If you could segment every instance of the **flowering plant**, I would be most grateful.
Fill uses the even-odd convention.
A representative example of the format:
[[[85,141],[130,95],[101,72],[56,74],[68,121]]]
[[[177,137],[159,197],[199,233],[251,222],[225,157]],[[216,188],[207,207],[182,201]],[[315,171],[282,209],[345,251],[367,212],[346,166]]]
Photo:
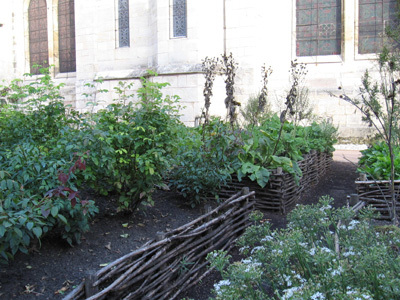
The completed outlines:
[[[207,256],[212,265],[221,272],[222,281],[214,285],[215,299],[286,299],[310,299],[315,300],[332,299],[395,299],[400,293],[400,279],[398,275],[400,268],[400,258],[398,254],[400,247],[400,231],[398,227],[390,226],[373,226],[370,221],[374,212],[367,208],[359,214],[356,221],[353,211],[346,208],[332,209],[332,199],[324,196],[317,205],[296,207],[288,217],[289,223],[286,229],[272,230],[268,222],[256,224],[249,228],[238,241],[241,253],[246,257],[239,262],[229,263],[229,257],[223,252],[214,252]]]

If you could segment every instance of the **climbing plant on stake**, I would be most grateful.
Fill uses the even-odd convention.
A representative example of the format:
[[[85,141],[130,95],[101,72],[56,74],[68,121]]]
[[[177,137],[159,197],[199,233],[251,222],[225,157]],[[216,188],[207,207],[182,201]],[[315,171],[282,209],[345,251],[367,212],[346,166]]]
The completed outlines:
[[[205,85],[203,90],[203,94],[205,98],[205,110],[202,115],[203,118],[204,116],[204,124],[208,124],[209,122],[209,110],[211,103],[211,98],[213,95],[213,91],[212,93],[215,77],[216,77],[219,60],[218,58],[212,58],[206,57],[202,63],[202,70],[203,70],[206,81],[205,80]]]
[[[234,93],[234,87],[235,81],[236,71],[238,64],[234,60],[231,52],[228,57],[225,53],[222,56],[222,61],[223,65],[222,67],[222,71],[225,76],[225,82],[226,94],[227,96],[225,100],[225,105],[227,109],[227,116],[232,127],[237,119],[237,107],[241,105],[240,103],[235,100]]]

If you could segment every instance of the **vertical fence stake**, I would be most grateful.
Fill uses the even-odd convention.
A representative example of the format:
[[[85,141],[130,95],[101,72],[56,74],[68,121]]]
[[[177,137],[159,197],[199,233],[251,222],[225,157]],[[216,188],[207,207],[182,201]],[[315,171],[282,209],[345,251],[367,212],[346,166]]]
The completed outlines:
[[[349,205],[352,206],[356,205],[359,201],[359,195],[357,194],[350,194]]]
[[[85,277],[85,292],[86,298],[90,297],[98,293],[98,287],[93,285],[98,279],[95,273],[91,271],[87,277]]]

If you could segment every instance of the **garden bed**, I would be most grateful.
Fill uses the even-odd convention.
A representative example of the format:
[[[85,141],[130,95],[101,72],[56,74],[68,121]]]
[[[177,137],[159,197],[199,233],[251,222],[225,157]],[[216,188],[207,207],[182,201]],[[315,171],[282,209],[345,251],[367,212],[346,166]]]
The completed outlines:
[[[385,180],[376,181],[372,180],[358,180],[355,181],[357,193],[360,201],[364,201],[367,205],[371,205],[376,211],[380,213],[379,219],[386,220],[390,220],[390,213],[392,200],[391,198],[389,185],[391,181]],[[400,190],[400,180],[396,180],[394,189],[397,200],[398,199]],[[398,200],[396,203],[396,211],[399,212],[400,210],[400,203]]]
[[[298,163],[303,175],[297,183],[292,175],[285,172],[280,168],[273,170],[270,178],[267,184],[264,188],[260,187],[256,182],[252,181],[247,177],[239,181],[237,177],[233,177],[231,182],[223,187],[220,193],[220,198],[225,199],[231,196],[245,186],[256,192],[256,208],[265,211],[278,211],[283,214],[287,213],[288,209],[297,203],[302,193],[318,183],[320,179],[330,167],[332,160],[332,154],[323,152],[317,152],[313,151],[308,154],[304,155],[304,159]]]
[[[214,250],[230,250],[235,239],[242,233],[249,223],[248,216],[254,207],[254,192],[249,192],[247,188],[236,194],[216,208],[203,215],[195,220],[167,233],[160,233],[158,240],[151,240],[142,247],[114,261],[97,272],[90,275],[69,294],[64,299],[146,299],[175,299],[181,292],[200,281],[210,270],[204,270],[208,263],[204,260],[208,253]]]

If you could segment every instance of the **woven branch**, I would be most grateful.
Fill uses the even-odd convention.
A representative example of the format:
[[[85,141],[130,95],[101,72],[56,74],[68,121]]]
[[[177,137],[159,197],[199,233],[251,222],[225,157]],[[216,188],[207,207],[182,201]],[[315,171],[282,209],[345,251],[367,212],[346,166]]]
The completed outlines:
[[[246,189],[232,196],[216,208],[196,219],[172,231],[165,234],[165,238],[159,241],[151,240],[141,248],[118,259],[100,270],[93,276],[97,279],[93,282],[83,282],[63,299],[65,300],[76,299],[98,300],[103,299],[175,299],[186,289],[195,284],[210,271],[206,269],[208,262],[204,259],[212,250],[229,250],[234,245],[234,241],[241,235],[249,224],[248,215],[254,208],[254,193]],[[98,289],[94,295],[86,295],[85,290],[91,291],[94,287]],[[85,288],[89,283],[89,289]]]
[[[272,171],[271,176],[266,186],[262,188],[256,183],[247,178],[243,178],[240,183],[237,178],[233,177],[230,183],[222,187],[220,194],[220,198],[228,197],[242,188],[246,186],[256,192],[256,208],[262,210],[267,210],[278,211],[285,215],[289,208],[295,205],[305,191],[309,190],[312,186],[316,185],[330,167],[332,160],[331,154],[322,152],[312,151],[305,155],[303,160],[298,162],[299,167],[302,172],[302,176],[297,184],[292,175],[287,173],[276,170]]]

